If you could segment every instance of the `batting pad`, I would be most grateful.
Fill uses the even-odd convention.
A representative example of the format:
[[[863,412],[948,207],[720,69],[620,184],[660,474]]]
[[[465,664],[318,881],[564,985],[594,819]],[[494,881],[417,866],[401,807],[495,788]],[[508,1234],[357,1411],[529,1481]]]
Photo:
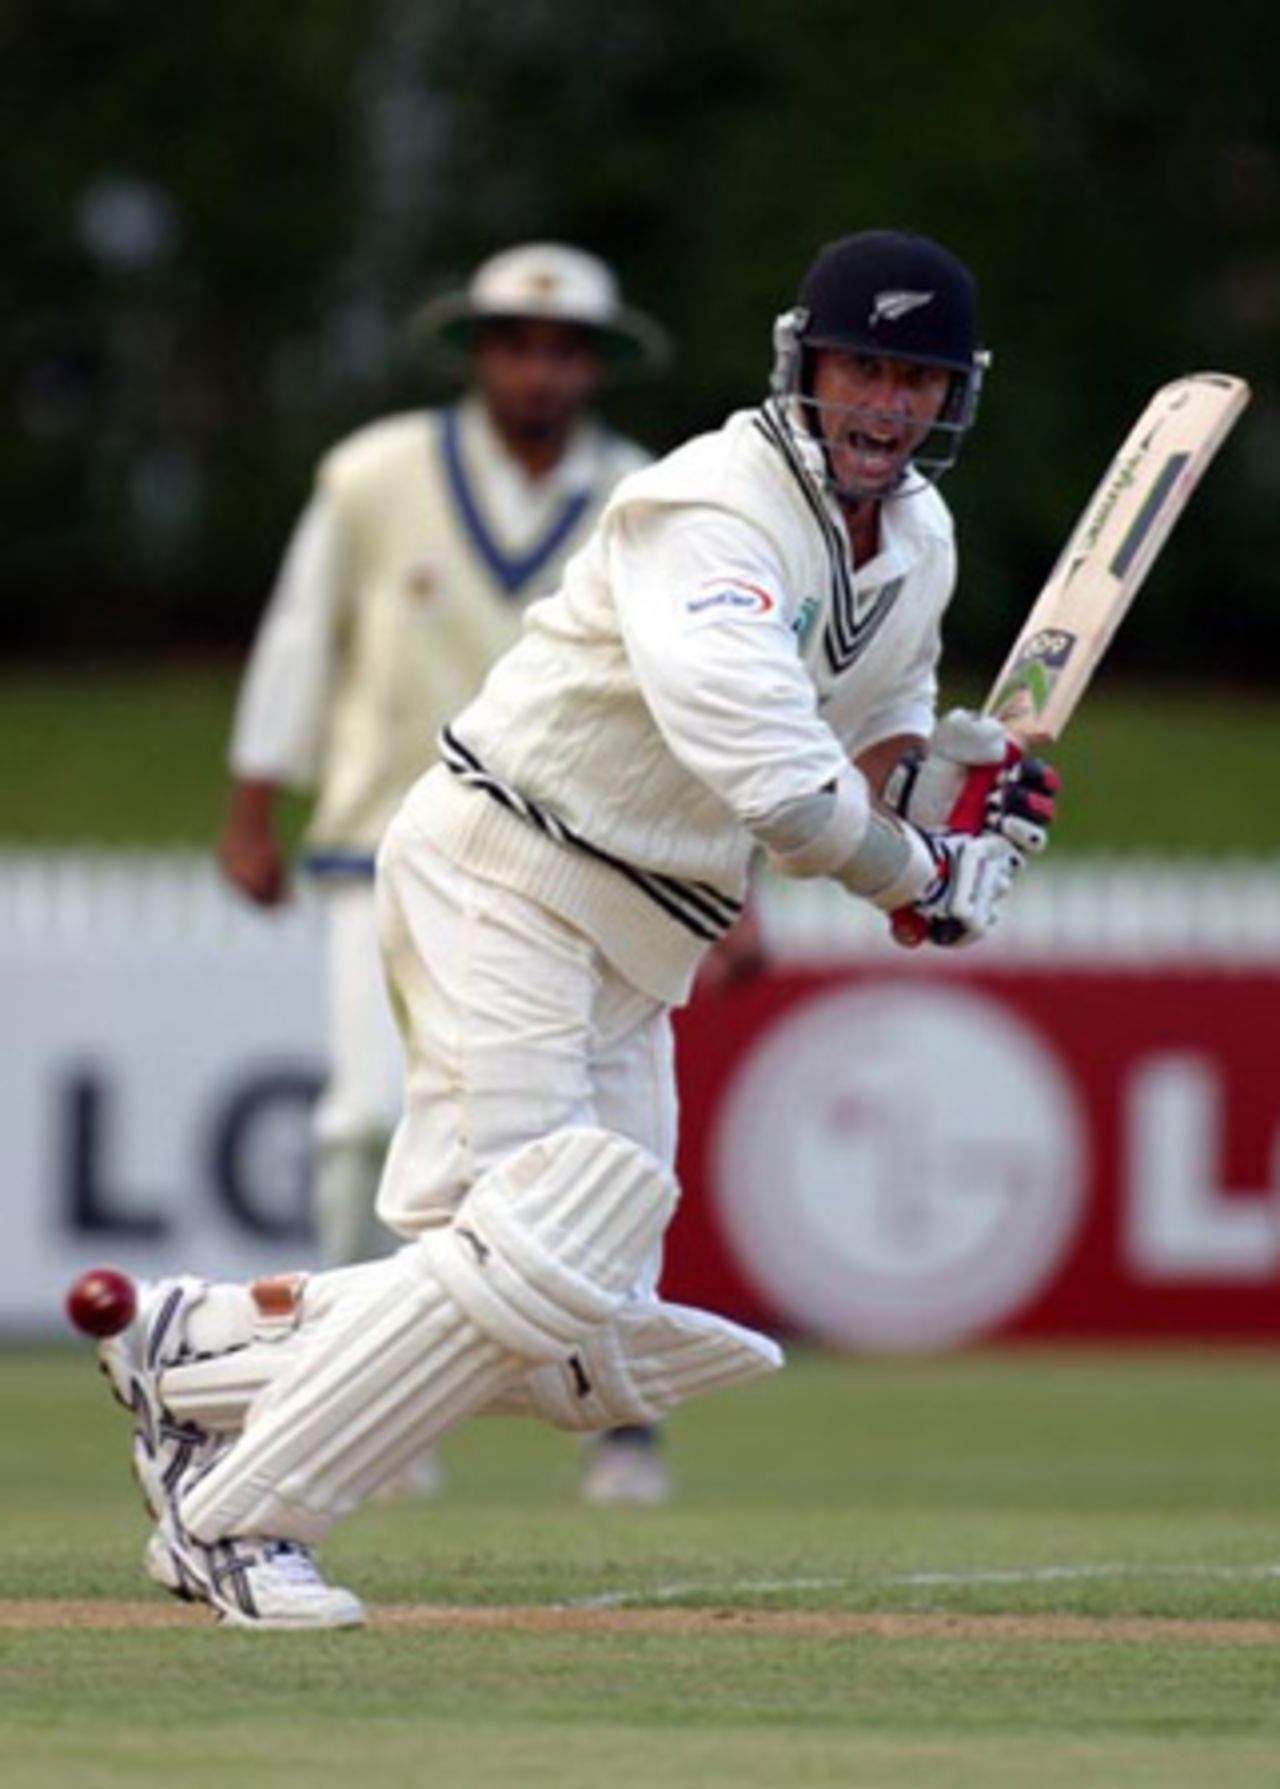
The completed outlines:
[[[485,1406],[482,1415],[525,1415],[567,1430],[586,1431],[653,1422],[687,1399],[744,1382],[778,1369],[785,1363],[781,1349],[768,1338],[706,1311],[651,1300],[624,1303],[618,1314],[563,1361],[532,1368]],[[243,1426],[250,1405],[292,1358],[277,1342],[240,1347],[232,1353],[172,1369],[163,1377],[165,1402],[173,1417],[211,1431],[236,1432]]]
[[[346,1293],[310,1344],[255,1404],[241,1438],[181,1499],[180,1517],[188,1532],[207,1544],[237,1534],[318,1542],[332,1524],[458,1422],[482,1409],[533,1364],[563,1359],[613,1316],[658,1241],[675,1205],[675,1184],[655,1157],[613,1133],[586,1127],[563,1130],[521,1149],[476,1184],[451,1226],[410,1243],[389,1263],[353,1271]]]
[[[209,1432],[235,1432],[242,1427],[249,1408],[285,1363],[281,1349],[271,1344],[249,1344],[207,1359],[186,1363],[167,1371],[161,1379],[161,1394],[165,1409],[178,1423],[195,1425]]]
[[[611,1324],[591,1335],[567,1360],[533,1370],[503,1394],[491,1412],[537,1416],[560,1428],[579,1431],[652,1424],[687,1399],[744,1382],[779,1369],[784,1363],[783,1351],[769,1338],[709,1312],[656,1300],[642,1300],[625,1303]]]
[[[242,1429],[253,1401],[283,1374],[301,1363],[304,1353],[320,1340],[319,1332],[353,1287],[372,1288],[376,1271],[383,1270],[389,1283],[395,1279],[396,1262],[389,1258],[362,1267],[337,1269],[318,1274],[296,1274],[243,1286],[213,1286],[196,1314],[204,1319],[206,1306],[220,1321],[205,1320],[199,1332],[189,1318],[186,1338],[197,1356],[165,1369],[160,1381],[161,1397],[167,1413],[179,1423],[193,1423],[208,1431],[228,1433]]]

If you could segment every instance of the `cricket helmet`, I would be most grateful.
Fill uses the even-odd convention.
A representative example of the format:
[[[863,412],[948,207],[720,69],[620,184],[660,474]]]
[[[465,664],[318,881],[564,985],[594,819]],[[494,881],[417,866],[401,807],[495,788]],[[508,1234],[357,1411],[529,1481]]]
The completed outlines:
[[[604,261],[584,250],[552,242],[535,242],[513,246],[490,257],[477,268],[465,289],[440,295],[422,307],[415,318],[417,330],[463,355],[469,350],[478,328],[488,321],[535,320],[563,323],[588,330],[598,341],[605,361],[618,370],[661,366],[670,355],[667,333],[649,316],[623,303],[616,277]]]
[[[788,414],[798,410],[809,433],[820,437],[812,396],[813,352],[826,348],[941,367],[951,374],[950,386],[938,421],[909,463],[919,475],[935,480],[955,462],[962,440],[975,419],[982,378],[991,358],[978,342],[976,281],[967,266],[947,249],[925,237],[900,230],[870,230],[845,237],[825,246],[802,278],[795,306],[777,319],[774,331],[775,360],[771,389],[774,397]]]

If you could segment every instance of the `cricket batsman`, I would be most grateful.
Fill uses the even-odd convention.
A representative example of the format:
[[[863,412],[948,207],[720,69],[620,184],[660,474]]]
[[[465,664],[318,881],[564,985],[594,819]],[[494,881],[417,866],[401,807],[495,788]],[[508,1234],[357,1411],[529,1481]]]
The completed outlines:
[[[146,1287],[134,1323],[102,1345],[103,1365],[134,1418],[134,1460],[158,1521],[147,1559],[153,1575],[235,1627],[347,1627],[364,1619],[358,1598],[323,1579],[313,1548],[389,1474],[455,1424],[481,1412],[521,1411],[574,1430],[653,1420],[684,1399],[780,1365],[773,1342],[715,1316],[664,1302],[655,1281],[661,1240],[677,1197],[669,1011],[685,999],[700,958],[735,921],[756,851],[786,876],[824,876],[888,914],[912,910],[936,945],[973,943],[994,924],[1022,860],[1043,848],[1053,813],[1051,774],[1027,759],[1005,768],[973,832],[946,825],[970,771],[1006,760],[1001,724],[960,710],[934,722],[941,621],[956,577],[952,520],[936,485],[974,423],[983,371],[973,276],[948,248],[907,231],[874,230],[843,238],[821,251],[777,325],[771,396],[621,482],[554,595],[528,608],[520,638],[442,733],[441,760],[413,786],[385,833],[378,857],[378,926],[407,1055],[406,1104],[382,1174],[378,1214],[404,1241],[388,1259],[329,1273],[229,1287],[183,1277]]]

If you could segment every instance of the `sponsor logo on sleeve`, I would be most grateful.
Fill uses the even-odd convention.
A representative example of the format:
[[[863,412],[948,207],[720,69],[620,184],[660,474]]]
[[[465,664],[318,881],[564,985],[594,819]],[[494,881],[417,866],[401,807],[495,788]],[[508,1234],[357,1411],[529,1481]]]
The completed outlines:
[[[798,608],[791,625],[799,646],[802,650],[808,643],[821,605],[816,597],[810,596],[803,599]]]
[[[684,598],[682,608],[687,627],[723,620],[762,621],[777,618],[779,605],[776,598],[767,590],[745,581],[731,578],[718,578],[705,581]]]

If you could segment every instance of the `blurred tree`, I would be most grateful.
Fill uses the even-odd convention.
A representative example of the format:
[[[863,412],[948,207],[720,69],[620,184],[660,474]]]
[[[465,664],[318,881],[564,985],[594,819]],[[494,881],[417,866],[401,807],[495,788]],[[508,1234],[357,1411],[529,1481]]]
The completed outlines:
[[[268,12],[237,1],[186,10],[108,0],[8,7],[4,62],[12,201],[1,291],[7,319],[2,366],[12,425],[0,447],[0,481],[23,526],[6,541],[7,627],[27,642],[118,643],[240,630],[245,612],[225,602],[260,567],[265,538],[281,526],[280,465],[303,434],[308,452],[317,426],[284,375],[299,344],[321,332],[355,193],[356,146],[342,127],[368,9],[357,1]]]
[[[338,430],[386,405],[418,402],[430,387],[402,334],[402,320],[426,289],[451,282],[501,242],[541,234],[585,242],[617,263],[632,294],[668,320],[681,349],[672,379],[616,394],[619,420],[663,446],[757,395],[767,374],[769,322],[823,239],[871,223],[906,223],[951,242],[978,270],[995,366],[978,435],[949,489],[963,531],[965,580],[952,631],[961,654],[990,663],[1139,403],[1163,376],[1215,363],[1254,379],[1256,405],[1123,637],[1120,656],[1150,668],[1256,672],[1280,643],[1272,566],[1280,552],[1280,408],[1273,371],[1280,348],[1280,134],[1277,129],[1280,11],[1267,0],[1239,0],[1218,14],[1175,0],[1155,19],[1139,0],[988,1],[981,9],[935,0],[871,12],[832,0],[615,0],[336,0],[264,11],[233,0],[179,14],[114,0],[11,1],[6,60],[16,193],[3,288],[11,427],[0,447],[0,481],[23,525],[6,546],[6,633],[32,646],[238,637],[248,626],[315,455]]]

